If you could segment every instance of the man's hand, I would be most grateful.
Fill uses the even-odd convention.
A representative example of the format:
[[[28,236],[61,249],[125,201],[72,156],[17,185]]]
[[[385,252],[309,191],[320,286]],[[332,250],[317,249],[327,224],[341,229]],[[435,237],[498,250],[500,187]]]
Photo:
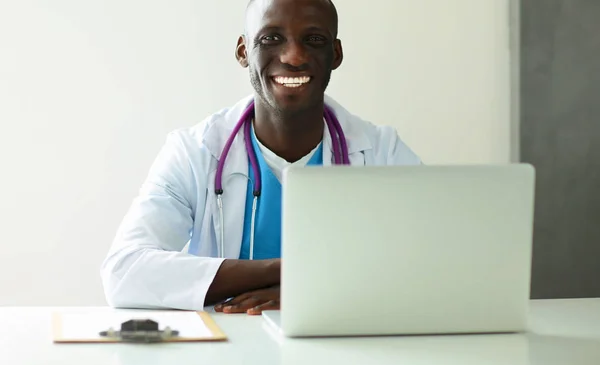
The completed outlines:
[[[276,310],[280,309],[280,286],[276,286],[270,288],[257,290],[242,294],[225,302],[215,305],[215,311],[226,313],[246,313],[250,315],[260,315],[263,310]]]
[[[204,305],[207,306],[218,304],[227,299],[238,295],[244,293],[274,286],[280,284],[281,270],[281,259],[257,260],[238,260],[228,259],[223,262],[207,292]]]

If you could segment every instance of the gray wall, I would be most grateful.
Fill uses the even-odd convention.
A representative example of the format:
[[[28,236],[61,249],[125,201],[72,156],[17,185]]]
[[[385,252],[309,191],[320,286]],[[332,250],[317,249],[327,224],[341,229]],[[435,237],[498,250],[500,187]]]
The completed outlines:
[[[521,0],[521,90],[520,153],[522,161],[532,163],[537,169],[537,187],[532,288],[532,298],[600,297],[600,0]]]

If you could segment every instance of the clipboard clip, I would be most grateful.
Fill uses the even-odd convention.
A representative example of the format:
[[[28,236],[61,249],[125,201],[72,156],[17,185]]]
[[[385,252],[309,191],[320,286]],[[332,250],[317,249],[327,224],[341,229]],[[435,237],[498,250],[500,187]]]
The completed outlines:
[[[121,324],[120,331],[115,331],[112,327],[105,331],[100,332],[100,336],[112,339],[117,339],[124,342],[149,343],[163,342],[178,336],[179,332],[168,327],[161,331],[157,322],[147,319],[132,319]]]

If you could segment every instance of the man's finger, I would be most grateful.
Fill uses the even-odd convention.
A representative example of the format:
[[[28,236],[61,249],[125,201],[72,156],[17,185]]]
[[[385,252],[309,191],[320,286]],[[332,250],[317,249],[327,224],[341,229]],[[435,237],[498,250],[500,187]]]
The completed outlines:
[[[247,314],[252,315],[258,315],[262,314],[262,311],[267,310],[279,310],[280,308],[280,301],[278,300],[272,300],[257,306],[251,308],[247,310]]]
[[[230,298],[226,300],[221,302],[214,305],[214,310],[218,312],[221,312],[224,306],[228,304],[230,301],[234,299],[235,298]]]
[[[225,307],[233,305],[236,305],[242,302],[252,295],[249,293],[245,293],[243,294],[239,294],[241,295],[226,300],[214,306],[215,311],[220,312],[222,312]]]
[[[226,300],[217,304],[214,306],[214,310],[217,312],[222,312],[224,307],[230,304],[234,298],[230,298]]]
[[[244,313],[249,309],[257,306],[261,304],[265,303],[266,300],[261,298],[260,296],[250,296],[241,302],[236,304],[226,304],[223,308],[223,313]]]

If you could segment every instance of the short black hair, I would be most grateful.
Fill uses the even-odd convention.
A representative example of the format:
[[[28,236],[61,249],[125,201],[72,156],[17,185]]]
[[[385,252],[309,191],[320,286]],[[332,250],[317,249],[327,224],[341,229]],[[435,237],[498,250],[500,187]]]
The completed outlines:
[[[326,0],[330,6],[332,10],[334,18],[335,35],[337,38],[339,19],[337,9],[335,5],[332,0]],[[249,0],[248,4],[246,8],[246,13],[247,13],[250,6],[256,1],[254,0]]]

